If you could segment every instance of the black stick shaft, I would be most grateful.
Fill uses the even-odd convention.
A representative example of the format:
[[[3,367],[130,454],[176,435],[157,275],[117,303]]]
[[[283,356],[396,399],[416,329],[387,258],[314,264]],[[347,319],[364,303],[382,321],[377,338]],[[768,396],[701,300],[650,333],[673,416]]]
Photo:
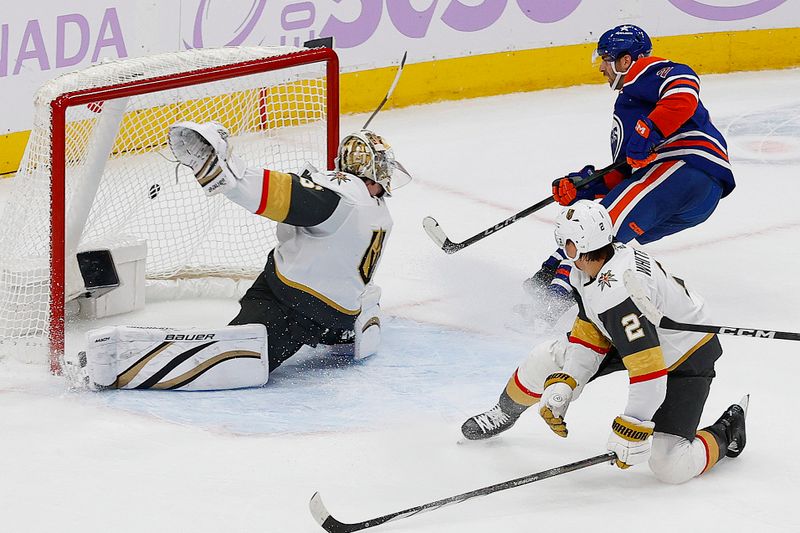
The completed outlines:
[[[744,337],[761,338],[765,338],[800,341],[800,333],[758,329],[754,328],[743,328],[711,325],[693,324],[677,322],[667,317],[663,317],[660,321],[659,326],[666,329],[720,334]]]
[[[435,510],[450,505],[460,503],[469,499],[516,487],[603,463],[608,463],[617,457],[613,452],[607,452],[602,454],[579,461],[489,486],[401,511],[355,523],[343,523],[328,515],[327,519],[322,523],[322,527],[330,533],[347,533],[377,526],[384,523],[409,517],[418,514]]]
[[[447,238],[441,248],[449,254],[460,250],[477,242],[527,216],[555,202],[554,198],[550,196],[523,210],[515,214],[501,222],[461,242],[456,243]],[[623,159],[614,163],[595,172],[592,176],[576,185],[576,188],[582,188],[598,180],[607,174],[627,164],[626,160]]]

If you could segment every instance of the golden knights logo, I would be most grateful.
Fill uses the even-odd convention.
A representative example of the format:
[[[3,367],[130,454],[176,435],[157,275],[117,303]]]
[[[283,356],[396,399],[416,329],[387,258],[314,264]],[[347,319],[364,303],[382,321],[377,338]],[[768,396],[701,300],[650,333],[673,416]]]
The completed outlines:
[[[612,272],[613,271],[609,270],[601,274],[597,277],[599,288],[600,286],[601,291],[606,287],[610,287],[612,282],[618,281],[617,280]]]
[[[359,266],[359,273],[362,279],[365,284],[369,283],[377,265],[383,247],[386,230],[381,229],[373,231],[372,239]]]
[[[339,185],[344,182],[348,182],[350,181],[350,177],[346,174],[339,171],[337,171],[331,178],[329,181],[336,181]]]

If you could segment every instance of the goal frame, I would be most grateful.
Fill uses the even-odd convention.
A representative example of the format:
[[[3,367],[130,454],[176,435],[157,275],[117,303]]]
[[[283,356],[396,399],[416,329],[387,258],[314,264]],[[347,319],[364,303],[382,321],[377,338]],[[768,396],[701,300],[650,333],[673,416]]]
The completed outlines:
[[[51,373],[61,374],[61,361],[65,350],[66,260],[66,112],[71,107],[188,86],[293,67],[324,62],[326,67],[326,92],[327,164],[329,169],[333,168],[339,141],[339,60],[335,50],[325,47],[320,47],[289,54],[274,56],[216,67],[194,70],[178,74],[142,80],[134,80],[108,86],[68,92],[60,95],[51,102],[51,131],[50,228],[51,232],[48,335]]]

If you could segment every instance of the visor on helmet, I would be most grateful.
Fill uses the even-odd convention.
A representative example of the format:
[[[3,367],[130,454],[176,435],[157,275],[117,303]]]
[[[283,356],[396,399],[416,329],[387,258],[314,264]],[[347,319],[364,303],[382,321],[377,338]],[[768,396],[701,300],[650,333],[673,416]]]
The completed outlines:
[[[391,196],[393,190],[403,186],[410,182],[412,178],[403,166],[395,160],[394,153],[390,145],[380,136],[368,130],[363,130],[345,137],[340,144],[336,161],[336,169],[361,177],[369,179],[381,185],[387,195]]]

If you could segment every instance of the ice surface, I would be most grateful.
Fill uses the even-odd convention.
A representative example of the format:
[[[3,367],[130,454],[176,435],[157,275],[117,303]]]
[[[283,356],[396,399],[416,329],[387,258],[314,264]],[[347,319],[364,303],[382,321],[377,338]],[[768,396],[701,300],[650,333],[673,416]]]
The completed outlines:
[[[527,413],[511,431],[489,442],[460,444],[459,424],[467,417],[492,406],[510,374],[540,336],[525,328],[511,308],[524,299],[519,285],[554,248],[551,226],[556,207],[547,208],[454,255],[446,255],[427,238],[421,226],[424,216],[433,215],[452,240],[462,240],[547,196],[551,179],[589,163],[609,164],[608,136],[613,92],[597,85],[382,111],[371,126],[392,142],[398,158],[417,178],[390,199],[396,225],[377,278],[384,290],[385,338],[380,355],[360,363],[333,362],[309,351],[276,372],[264,389],[210,393],[122,392],[102,394],[72,393],[42,365],[20,363],[26,356],[0,361],[0,531],[76,531],[321,532],[308,512],[308,498],[319,489],[334,517],[356,522],[603,453],[611,421],[625,405],[627,380],[619,374],[594,382],[568,412],[569,439],[557,439],[533,413]],[[374,531],[459,532],[566,530],[602,532],[637,526],[653,531],[799,531],[800,517],[794,507],[799,492],[800,467],[792,448],[800,433],[794,410],[799,345],[793,342],[727,338],[702,423],[712,423],[726,406],[751,392],[747,449],[742,456],[683,486],[661,485],[644,465],[624,471],[602,465],[381,526]],[[704,225],[648,246],[650,251],[706,298],[718,324],[800,331],[800,214],[795,200],[800,152],[800,70],[703,76],[702,98],[729,141],[738,186]],[[236,302],[159,302],[122,320],[129,323],[204,326],[223,323],[236,312]],[[362,125],[367,115],[345,117],[342,132]]]

